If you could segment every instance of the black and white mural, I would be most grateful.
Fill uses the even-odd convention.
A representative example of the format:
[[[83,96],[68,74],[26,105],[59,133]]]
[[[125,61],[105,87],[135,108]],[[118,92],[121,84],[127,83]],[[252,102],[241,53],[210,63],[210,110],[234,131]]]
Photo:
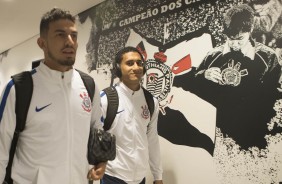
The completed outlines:
[[[82,25],[90,19],[91,29],[86,47],[86,60],[89,73],[94,70],[108,79],[108,86],[115,82],[115,78],[112,74],[112,63],[118,50],[128,45],[137,47],[143,54],[146,61],[147,71],[142,83],[160,102],[160,111],[158,127],[159,135],[171,144],[203,150],[209,157],[214,166],[215,177],[219,184],[282,184],[282,92],[280,75],[282,60],[282,0],[141,0],[107,0],[102,3],[79,14],[79,20]],[[269,56],[270,50],[263,50],[263,54],[258,54],[251,60],[243,55],[232,53],[222,56],[214,50],[224,45],[227,39],[223,31],[223,18],[227,10],[238,4],[248,4],[255,12],[255,23],[252,33],[253,40],[270,48],[277,53],[277,57]],[[210,76],[201,77],[201,70],[209,68],[213,65],[219,67],[222,79],[221,83],[216,83],[211,80],[204,80]],[[204,167],[209,164],[199,158],[198,164]],[[202,183],[193,179],[187,178],[187,183]],[[265,47],[260,45],[255,52]],[[204,178],[208,173],[201,173]]]

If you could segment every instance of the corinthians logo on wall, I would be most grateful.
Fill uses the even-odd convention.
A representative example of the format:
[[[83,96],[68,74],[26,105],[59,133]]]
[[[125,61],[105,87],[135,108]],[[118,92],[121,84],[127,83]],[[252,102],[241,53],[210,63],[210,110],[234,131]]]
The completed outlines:
[[[146,72],[145,79],[144,83],[146,88],[153,96],[157,98],[160,104],[160,108],[162,113],[165,114],[164,110],[163,109],[167,103],[165,99],[166,99],[170,91],[172,82],[172,74],[171,70],[168,66],[161,62],[157,60],[153,59],[148,59],[145,64]]]

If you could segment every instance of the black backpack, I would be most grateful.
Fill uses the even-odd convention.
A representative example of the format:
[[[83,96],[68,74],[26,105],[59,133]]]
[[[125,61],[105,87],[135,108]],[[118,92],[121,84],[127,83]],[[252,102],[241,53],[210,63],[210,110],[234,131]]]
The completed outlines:
[[[9,161],[6,170],[5,180],[4,180],[3,184],[12,184],[13,182],[12,178],[11,177],[11,172],[12,164],[17,144],[18,139],[21,132],[24,130],[26,122],[26,118],[32,96],[33,90],[33,82],[32,78],[31,73],[30,71],[26,71],[12,76],[12,79],[14,83],[15,87],[16,103],[15,107],[16,119],[16,126],[10,149],[9,156]],[[87,90],[91,100],[92,102],[93,100],[95,89],[95,84],[93,78],[87,74],[82,72],[82,71],[77,70],[79,73]]]
[[[103,89],[103,90],[107,96],[108,104],[107,108],[107,112],[106,117],[104,121],[104,130],[109,130],[114,120],[118,110],[119,101],[118,94],[115,87],[113,86]],[[153,95],[148,91],[144,88],[142,87],[148,107],[150,113],[150,117],[151,119],[154,112],[154,102]]]

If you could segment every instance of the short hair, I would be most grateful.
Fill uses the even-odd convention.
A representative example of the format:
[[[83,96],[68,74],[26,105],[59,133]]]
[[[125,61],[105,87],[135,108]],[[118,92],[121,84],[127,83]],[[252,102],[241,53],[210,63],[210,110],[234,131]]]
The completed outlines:
[[[131,46],[126,46],[128,47],[125,47],[118,51],[115,57],[115,59],[113,67],[114,74],[119,78],[123,77],[122,76],[120,65],[120,64],[122,60],[123,55],[129,52],[135,52],[139,54],[141,58],[141,59],[144,63],[144,59],[143,56],[140,51],[136,48]],[[146,71],[145,66],[143,66],[143,73],[147,72]]]
[[[53,22],[62,19],[66,19],[71,21],[75,23],[76,18],[68,11],[60,9],[61,8],[54,8],[44,14],[41,19],[40,26],[40,36],[42,36],[48,32],[50,22]]]
[[[115,57],[115,63],[120,64],[122,59],[123,55],[129,52],[137,52],[140,56],[143,62],[143,59],[144,61],[143,56],[140,51],[136,48],[131,46],[126,46],[128,47],[125,47],[117,52],[116,56]]]
[[[253,9],[249,6],[245,4],[241,4],[241,5],[234,6],[228,10],[224,16],[224,24],[223,22],[224,29],[223,33],[227,35],[228,37],[233,36],[235,36],[241,32],[251,32],[254,24],[254,13]]]

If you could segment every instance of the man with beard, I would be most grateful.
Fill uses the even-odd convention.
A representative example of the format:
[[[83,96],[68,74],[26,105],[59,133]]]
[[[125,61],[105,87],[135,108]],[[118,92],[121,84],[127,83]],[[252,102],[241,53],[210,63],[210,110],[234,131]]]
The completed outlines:
[[[247,149],[254,146],[261,148],[265,148],[267,144],[265,137],[266,134],[270,133],[267,128],[267,124],[274,115],[273,106],[275,101],[278,97],[279,78],[281,69],[274,51],[270,48],[260,43],[254,41],[251,37],[254,24],[254,11],[247,5],[239,5],[233,7],[227,11],[224,17],[224,32],[226,36],[226,43],[210,51],[198,68],[190,72],[184,77],[189,77],[183,89],[191,91],[217,108],[217,125],[224,138],[231,138],[243,149]],[[174,86],[180,86],[181,79],[174,79]]]
[[[15,155],[13,160],[12,173],[12,178],[15,183],[33,183],[48,184],[52,183],[71,184],[84,184],[88,183],[88,179],[97,180],[103,176],[105,170],[106,164],[102,163],[89,167],[87,159],[87,144],[91,125],[102,129],[99,89],[96,86],[92,104],[88,93],[80,75],[73,67],[75,61],[77,46],[78,48],[77,37],[78,34],[75,22],[75,17],[68,12],[57,8],[55,8],[43,15],[40,24],[40,36],[37,41],[38,45],[44,51],[44,59],[37,68],[32,71],[33,91],[32,97],[27,115],[27,119],[24,131],[22,131],[19,138]],[[16,96],[14,83],[12,79],[7,85],[2,96],[0,106],[0,182],[2,183],[4,179],[9,158],[9,152],[16,124],[15,104]]]

